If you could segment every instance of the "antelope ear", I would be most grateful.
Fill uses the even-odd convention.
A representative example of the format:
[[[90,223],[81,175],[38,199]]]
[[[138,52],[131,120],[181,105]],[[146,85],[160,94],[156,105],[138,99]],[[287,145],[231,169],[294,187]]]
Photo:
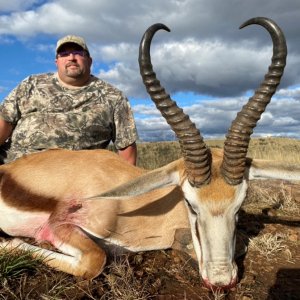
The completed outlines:
[[[131,196],[143,194],[152,190],[160,188],[178,184],[180,180],[179,172],[176,164],[172,163],[163,167],[149,172],[140,176],[139,177],[127,182],[99,195],[94,196],[91,198],[98,197],[110,197],[127,196]]]
[[[246,178],[250,180],[259,179],[271,179],[294,180],[300,180],[300,165],[298,164],[288,163],[280,161],[269,160],[251,159],[247,159],[246,166]]]

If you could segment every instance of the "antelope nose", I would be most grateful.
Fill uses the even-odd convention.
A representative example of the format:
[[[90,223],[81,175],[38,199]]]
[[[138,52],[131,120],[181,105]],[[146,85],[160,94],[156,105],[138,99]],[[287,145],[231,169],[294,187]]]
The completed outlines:
[[[231,263],[209,262],[206,267],[206,275],[208,275],[203,278],[205,286],[213,290],[218,289],[225,289],[223,290],[229,289],[235,286],[237,281],[237,269],[236,265]]]

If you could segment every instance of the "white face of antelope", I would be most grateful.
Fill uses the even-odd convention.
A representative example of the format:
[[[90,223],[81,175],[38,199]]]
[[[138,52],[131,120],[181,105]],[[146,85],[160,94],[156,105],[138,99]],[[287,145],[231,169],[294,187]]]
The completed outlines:
[[[187,180],[183,186],[183,191],[185,196],[191,228],[195,250],[198,260],[200,273],[206,285],[211,288],[229,288],[235,285],[237,278],[237,267],[234,261],[237,214],[240,207],[245,198],[247,189],[247,182],[245,181],[236,186],[231,186],[227,184],[220,178],[201,188],[193,188]]]

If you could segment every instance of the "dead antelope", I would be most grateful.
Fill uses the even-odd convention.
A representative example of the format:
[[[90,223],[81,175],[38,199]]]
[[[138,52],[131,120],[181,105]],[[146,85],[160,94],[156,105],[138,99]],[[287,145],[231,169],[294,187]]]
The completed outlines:
[[[151,97],[177,136],[181,146],[183,158],[173,162],[161,168],[148,172],[128,164],[112,152],[104,150],[72,151],[64,150],[50,150],[26,156],[16,161],[0,167],[0,211],[1,215],[0,226],[3,231],[14,237],[30,237],[38,241],[48,241],[61,252],[56,252],[26,243],[17,238],[1,242],[1,246],[10,249],[36,250],[33,254],[45,256],[48,265],[62,271],[87,278],[93,278],[101,273],[106,261],[106,251],[121,249],[140,251],[171,248],[176,246],[175,236],[178,231],[187,229],[191,232],[200,272],[207,286],[227,288],[234,285],[237,280],[237,269],[234,259],[237,213],[246,195],[248,179],[265,178],[300,179],[300,166],[290,166],[282,163],[248,159],[246,155],[252,131],[279,84],[285,65],[287,51],[284,35],[278,26],[271,20],[264,18],[255,18],[244,23],[242,27],[252,24],[260,24],[268,30],[273,40],[273,56],[271,66],[261,85],[233,122],[226,137],[224,150],[211,150],[207,148],[200,133],[190,120],[162,88],[153,71],[150,58],[150,45],[155,32],[160,29],[169,30],[166,26],[159,24],[152,25],[145,33],[141,41],[139,59],[141,75]]]

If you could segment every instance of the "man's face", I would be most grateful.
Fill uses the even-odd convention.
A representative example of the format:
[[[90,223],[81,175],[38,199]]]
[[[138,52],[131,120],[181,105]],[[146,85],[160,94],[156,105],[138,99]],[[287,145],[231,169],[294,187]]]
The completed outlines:
[[[92,61],[91,57],[79,46],[75,44],[70,43],[64,45],[60,48],[55,61],[57,66],[58,72],[60,78],[67,83],[76,83],[77,80],[81,81],[87,78],[89,78]]]

